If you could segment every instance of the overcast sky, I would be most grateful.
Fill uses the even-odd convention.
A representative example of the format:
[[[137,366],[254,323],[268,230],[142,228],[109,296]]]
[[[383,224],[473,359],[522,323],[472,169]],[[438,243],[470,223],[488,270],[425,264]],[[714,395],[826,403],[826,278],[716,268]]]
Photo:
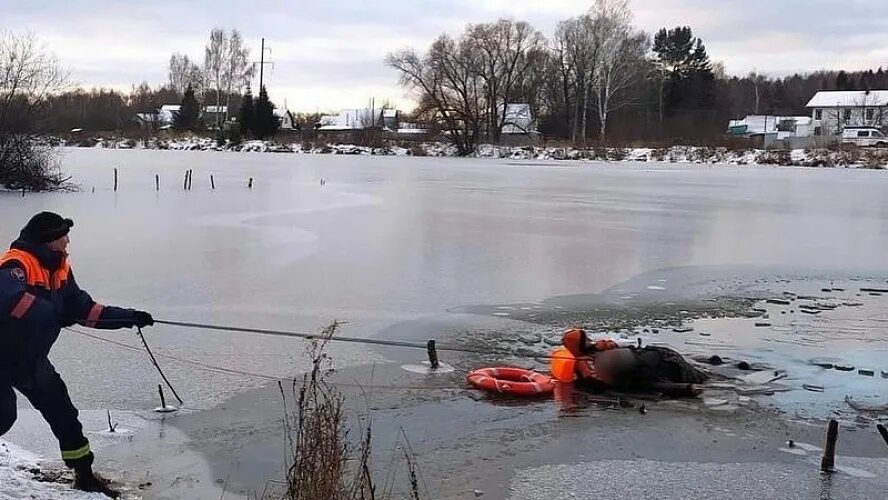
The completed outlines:
[[[266,84],[278,107],[310,111],[364,106],[372,96],[379,102],[387,98],[407,106],[410,96],[397,86],[397,75],[383,64],[385,53],[409,46],[424,48],[439,32],[459,33],[467,23],[491,21],[503,17],[529,21],[547,36],[551,36],[559,20],[583,13],[593,2],[589,0],[153,0],[0,0],[0,29],[34,32],[62,61],[78,84],[126,89],[144,80],[155,86],[166,82],[169,54],[181,51],[200,61],[211,27],[239,28],[258,59],[261,36],[266,38],[274,68],[266,70]],[[637,27],[652,32],[662,27],[688,25],[703,39],[713,60],[724,62],[728,74],[745,74],[752,70],[773,75],[828,69],[862,69],[888,65],[888,2],[882,0],[630,0]]]

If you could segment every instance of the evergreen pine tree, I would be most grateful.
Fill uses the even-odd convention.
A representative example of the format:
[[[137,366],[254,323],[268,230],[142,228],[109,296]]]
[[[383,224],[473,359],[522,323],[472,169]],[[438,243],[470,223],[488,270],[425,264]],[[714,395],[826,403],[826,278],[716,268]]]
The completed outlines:
[[[276,133],[280,126],[280,121],[274,114],[274,105],[269,99],[264,84],[260,89],[259,97],[255,105],[255,124],[252,131],[254,135],[257,139],[264,139],[272,136]]]
[[[254,128],[256,124],[256,115],[254,99],[250,88],[247,87],[246,92],[242,99],[238,117],[240,132],[243,137],[254,135]]]
[[[195,96],[192,86],[189,84],[186,89],[184,96],[181,102],[180,109],[174,116],[174,128],[181,130],[194,130],[200,127],[200,106]]]
[[[653,49],[657,56],[656,63],[666,74],[666,79],[664,101],[667,114],[679,109],[711,109],[715,103],[715,78],[710,60],[702,40],[693,36],[691,28],[685,26],[672,29],[661,29],[654,37]]]

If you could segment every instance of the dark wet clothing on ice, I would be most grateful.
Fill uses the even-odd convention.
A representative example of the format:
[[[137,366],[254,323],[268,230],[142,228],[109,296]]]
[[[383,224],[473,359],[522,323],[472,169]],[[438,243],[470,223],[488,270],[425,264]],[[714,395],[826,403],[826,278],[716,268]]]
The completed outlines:
[[[705,382],[708,377],[703,371],[695,367],[674,350],[665,347],[649,346],[641,348],[631,347],[608,351],[608,355],[617,353],[627,355],[631,353],[631,364],[624,364],[619,371],[608,374],[609,383],[604,384],[597,380],[581,379],[577,381],[578,387],[594,392],[613,390],[629,392],[657,392],[674,397],[685,397],[697,395],[692,385]]]

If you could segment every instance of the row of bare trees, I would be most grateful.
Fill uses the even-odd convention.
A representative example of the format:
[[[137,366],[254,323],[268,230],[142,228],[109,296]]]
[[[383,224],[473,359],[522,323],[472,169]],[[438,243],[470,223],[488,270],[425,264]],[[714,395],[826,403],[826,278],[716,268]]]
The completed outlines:
[[[634,95],[628,91],[645,69],[648,36],[632,27],[632,15],[625,0],[598,0],[586,14],[560,22],[553,41],[548,40],[528,23],[507,20],[471,25],[457,38],[441,34],[424,55],[411,48],[391,54],[386,59],[387,64],[398,71],[403,85],[418,92],[419,115],[439,123],[462,154],[469,154],[481,138],[498,142],[507,119],[507,103],[529,103],[534,116],[561,111],[563,121],[575,142],[586,140],[590,113],[596,112],[600,139],[606,137],[609,114],[633,102]]]
[[[250,50],[237,29],[227,30],[223,28],[214,28],[211,32],[204,54],[203,65],[199,65],[186,54],[176,53],[171,56],[169,66],[169,88],[180,95],[184,95],[189,87],[197,93],[214,94],[217,111],[224,103],[226,110],[224,114],[217,113],[217,126],[229,117],[232,106],[232,95],[240,95],[249,85],[254,73],[254,67],[250,60]]]
[[[560,22],[554,38],[552,54],[561,84],[563,103],[568,104],[566,120],[570,123],[571,137],[574,142],[586,138],[590,111],[597,110],[599,124],[599,136],[603,139],[606,135],[608,114],[632,102],[632,95],[626,92],[642,70],[648,45],[648,38],[644,33],[634,30],[631,24],[632,16],[625,0],[598,0],[590,11],[580,16]]]

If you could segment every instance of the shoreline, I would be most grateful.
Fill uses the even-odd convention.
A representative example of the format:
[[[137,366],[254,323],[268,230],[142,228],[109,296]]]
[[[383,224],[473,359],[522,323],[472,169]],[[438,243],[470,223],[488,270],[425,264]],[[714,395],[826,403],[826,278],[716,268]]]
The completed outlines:
[[[798,149],[788,150],[699,146],[645,147],[588,147],[584,148],[561,146],[504,146],[489,144],[480,144],[475,153],[464,158],[552,161],[588,161],[654,163],[683,163],[707,165],[816,167],[821,168],[856,168],[880,170],[888,168],[888,150],[880,148],[818,149]],[[377,147],[312,141],[302,142],[287,142],[252,140],[221,145],[214,139],[198,137],[181,139],[167,139],[153,138],[145,140],[92,138],[69,142],[61,139],[49,139],[51,144],[67,148],[87,148],[129,150],[211,151],[289,154],[399,156],[459,158],[454,147],[442,142],[407,143],[395,141]]]

